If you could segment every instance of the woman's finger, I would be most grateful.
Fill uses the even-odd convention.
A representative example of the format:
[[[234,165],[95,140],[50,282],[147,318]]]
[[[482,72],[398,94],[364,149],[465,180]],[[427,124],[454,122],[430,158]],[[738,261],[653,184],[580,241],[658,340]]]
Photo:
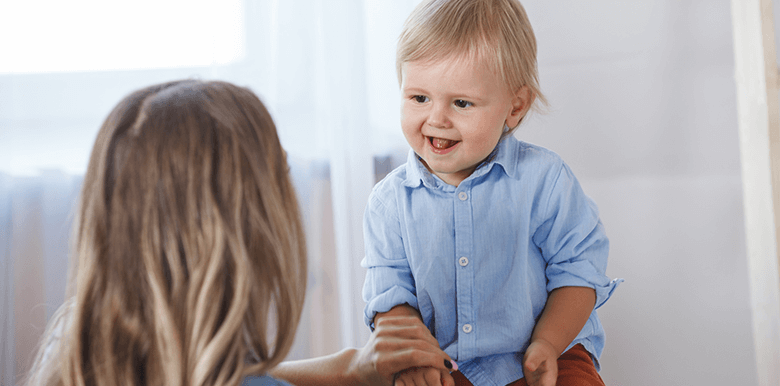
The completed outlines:
[[[377,357],[376,367],[379,372],[383,374],[393,374],[407,369],[411,367],[433,367],[442,370],[447,370],[444,364],[444,361],[441,356],[426,352],[422,352],[415,350],[406,350],[383,354]]]
[[[389,336],[412,339],[419,339],[424,340],[438,346],[438,341],[432,335],[419,318],[411,316],[388,316],[382,318],[376,323],[374,333],[380,336]]]

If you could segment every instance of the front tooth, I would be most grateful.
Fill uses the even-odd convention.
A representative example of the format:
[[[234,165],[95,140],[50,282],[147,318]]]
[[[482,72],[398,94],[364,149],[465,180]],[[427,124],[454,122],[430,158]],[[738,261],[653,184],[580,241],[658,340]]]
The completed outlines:
[[[434,147],[438,149],[442,149],[446,148],[450,145],[451,141],[446,139],[436,138],[434,138],[433,143]]]

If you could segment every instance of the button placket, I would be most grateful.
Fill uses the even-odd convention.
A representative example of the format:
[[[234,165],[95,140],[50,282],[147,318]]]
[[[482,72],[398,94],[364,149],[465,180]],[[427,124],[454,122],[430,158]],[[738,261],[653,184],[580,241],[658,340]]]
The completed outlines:
[[[459,355],[468,356],[472,355],[477,348],[476,339],[476,334],[472,333],[474,328],[471,322],[475,321],[474,298],[475,273],[471,266],[471,258],[474,252],[472,243],[474,228],[471,200],[471,192],[468,184],[462,184],[454,194],[454,199],[455,251],[455,259],[457,263],[456,275],[457,313],[457,331],[459,335],[457,348]]]

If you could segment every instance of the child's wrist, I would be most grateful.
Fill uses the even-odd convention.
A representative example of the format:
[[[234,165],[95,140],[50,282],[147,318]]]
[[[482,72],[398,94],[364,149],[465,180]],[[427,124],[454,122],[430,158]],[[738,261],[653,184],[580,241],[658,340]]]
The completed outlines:
[[[565,347],[560,347],[559,348],[560,344],[557,345],[550,340],[544,337],[534,337],[529,344],[539,346],[543,346],[549,350],[546,351],[554,352],[557,357],[564,352],[562,351],[565,350]]]

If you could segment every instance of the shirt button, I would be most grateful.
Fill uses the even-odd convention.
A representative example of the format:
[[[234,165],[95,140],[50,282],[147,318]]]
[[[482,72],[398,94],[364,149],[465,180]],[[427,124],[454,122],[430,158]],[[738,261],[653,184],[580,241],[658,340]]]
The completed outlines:
[[[458,194],[458,198],[462,201],[463,201],[467,200],[468,196],[466,192],[461,192]]]
[[[467,257],[461,257],[458,261],[460,266],[462,266],[464,267],[468,265],[469,261]]]
[[[462,326],[462,331],[467,334],[471,332],[472,330],[472,325],[470,324],[466,324]]]

